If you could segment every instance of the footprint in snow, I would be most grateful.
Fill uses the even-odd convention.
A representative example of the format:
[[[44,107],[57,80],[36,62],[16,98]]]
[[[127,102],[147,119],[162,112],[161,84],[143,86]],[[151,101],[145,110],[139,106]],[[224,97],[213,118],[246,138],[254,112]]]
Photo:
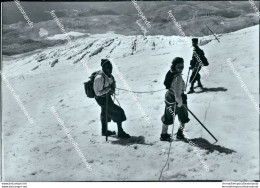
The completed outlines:
[[[33,176],[37,174],[36,170],[35,172],[30,173],[30,175],[34,175]]]
[[[12,133],[9,133],[5,134],[5,136],[10,136],[11,134]]]
[[[94,121],[96,120],[93,120],[89,121],[89,124],[96,122]]]
[[[44,155],[46,155],[50,152],[44,152]]]
[[[29,151],[35,152],[39,152],[41,150],[37,147],[35,147]]]
[[[61,149],[61,147],[59,146],[57,146],[52,148],[49,150]]]
[[[188,176],[186,174],[178,173],[177,173],[173,175],[168,177],[167,179],[178,179],[185,178]]]

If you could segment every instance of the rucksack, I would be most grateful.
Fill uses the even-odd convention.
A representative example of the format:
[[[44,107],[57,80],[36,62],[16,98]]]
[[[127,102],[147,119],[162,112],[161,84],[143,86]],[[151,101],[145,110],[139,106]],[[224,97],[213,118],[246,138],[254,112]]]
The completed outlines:
[[[201,60],[204,66],[208,66],[209,64],[207,58],[203,55]]]
[[[84,84],[85,94],[86,92],[87,97],[92,98],[93,98],[97,95],[95,95],[94,86],[94,81],[96,76],[98,75],[102,75],[104,77],[101,71],[97,71],[93,72],[89,78],[90,79],[86,82]],[[105,77],[104,79],[104,85],[105,83]]]
[[[167,90],[168,89],[172,86],[171,85],[173,80],[176,74],[176,72],[174,72],[168,71],[165,77],[164,84]]]
[[[199,48],[198,47],[196,51],[203,65],[204,66],[208,66],[209,64],[209,63],[206,57],[205,56],[204,51]],[[195,58],[195,62],[193,62],[193,63],[200,62],[194,57]],[[192,59],[191,61],[193,61]],[[192,65],[192,63],[190,64]]]

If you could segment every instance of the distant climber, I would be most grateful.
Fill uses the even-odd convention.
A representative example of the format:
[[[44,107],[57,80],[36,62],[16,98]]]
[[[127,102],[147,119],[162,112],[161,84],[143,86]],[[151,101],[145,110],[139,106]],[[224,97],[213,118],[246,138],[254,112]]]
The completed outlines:
[[[203,86],[200,79],[201,79],[199,72],[200,71],[202,66],[208,66],[208,62],[204,54],[203,50],[201,50],[198,46],[198,38],[194,38],[192,39],[193,51],[192,60],[190,61],[190,65],[189,69],[192,70],[192,74],[190,78],[190,81],[191,85],[190,90],[187,94],[194,93],[194,85],[197,80],[198,83],[198,88],[199,86],[202,90],[203,88]]]

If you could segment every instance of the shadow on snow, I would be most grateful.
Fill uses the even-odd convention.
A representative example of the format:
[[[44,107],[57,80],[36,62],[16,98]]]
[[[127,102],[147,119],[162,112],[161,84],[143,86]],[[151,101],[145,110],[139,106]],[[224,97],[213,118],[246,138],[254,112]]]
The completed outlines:
[[[196,93],[211,92],[223,92],[227,91],[227,89],[223,87],[211,88],[205,88],[207,87],[203,88],[203,90],[201,91],[196,92]]]
[[[221,153],[230,154],[234,153],[235,151],[234,150],[223,147],[223,146],[211,144],[209,141],[203,138],[193,138],[195,139],[190,139],[190,141],[192,141],[195,145],[201,149],[207,150],[207,151],[211,153],[215,151],[217,151]],[[187,139],[185,142],[189,143],[188,142]]]
[[[126,145],[138,144],[147,145],[151,145],[153,144],[145,143],[145,139],[144,136],[137,136],[139,137],[135,136],[131,136],[131,138],[127,139],[119,139],[115,141],[110,142],[113,144]],[[116,138],[118,137],[113,137]]]

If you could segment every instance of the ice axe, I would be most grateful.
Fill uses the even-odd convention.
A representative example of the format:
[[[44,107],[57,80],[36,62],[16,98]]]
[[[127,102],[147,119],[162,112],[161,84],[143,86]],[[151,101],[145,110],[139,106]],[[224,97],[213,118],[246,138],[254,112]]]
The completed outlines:
[[[193,116],[200,124],[210,135],[214,138],[216,142],[215,143],[218,141],[210,131],[206,128],[194,114],[185,106],[183,105]]]
[[[188,81],[190,71],[190,67],[189,69],[187,79],[185,89],[186,92]]]
[[[218,38],[215,34],[214,32],[213,34],[213,32],[208,26],[207,24],[206,26],[211,32],[215,37],[220,44],[220,42]]]

